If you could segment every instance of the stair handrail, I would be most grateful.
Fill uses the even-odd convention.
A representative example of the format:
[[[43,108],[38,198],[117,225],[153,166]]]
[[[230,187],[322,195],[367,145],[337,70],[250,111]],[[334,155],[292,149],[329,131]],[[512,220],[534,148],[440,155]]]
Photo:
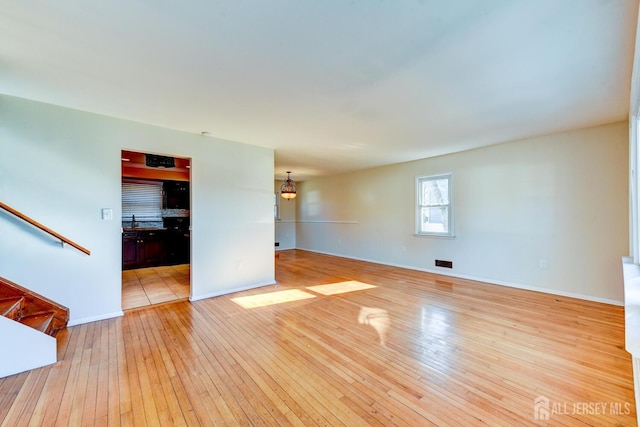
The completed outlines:
[[[8,212],[26,222],[60,240],[63,244],[67,244],[86,254],[86,255],[90,255],[90,251],[82,246],[67,238],[47,227],[41,224],[33,219],[0,201],[0,208]]]

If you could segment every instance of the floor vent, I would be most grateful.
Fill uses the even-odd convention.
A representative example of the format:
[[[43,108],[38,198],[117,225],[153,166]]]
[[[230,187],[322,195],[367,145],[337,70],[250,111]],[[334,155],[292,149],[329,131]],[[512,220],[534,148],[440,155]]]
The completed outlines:
[[[439,260],[435,260],[435,266],[437,267],[452,268],[453,266],[453,265],[452,261]]]

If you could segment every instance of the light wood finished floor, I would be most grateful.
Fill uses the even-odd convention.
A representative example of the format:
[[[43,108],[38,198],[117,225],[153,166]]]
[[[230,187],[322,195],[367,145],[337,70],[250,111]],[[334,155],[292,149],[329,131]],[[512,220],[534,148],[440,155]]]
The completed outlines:
[[[595,426],[636,425],[630,356],[624,351],[623,308],[457,279],[299,251],[282,251],[276,262],[278,285],[195,302],[182,301],[126,312],[125,317],[70,327],[59,335],[59,362],[55,365],[0,379],[0,425],[66,426],[99,425],[155,426],[196,425],[467,426],[586,425]],[[549,409],[549,421],[534,419],[534,402],[539,397],[538,410]],[[598,415],[595,404],[608,405]]]
[[[122,306],[124,310],[184,299],[188,298],[190,293],[190,265],[188,264],[168,266],[153,267],[129,270],[122,271]]]

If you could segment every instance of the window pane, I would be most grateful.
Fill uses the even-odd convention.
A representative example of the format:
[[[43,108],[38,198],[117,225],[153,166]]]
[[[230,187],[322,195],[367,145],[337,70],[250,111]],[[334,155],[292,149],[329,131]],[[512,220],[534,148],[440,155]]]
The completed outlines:
[[[449,179],[434,179],[432,180],[423,181],[422,196],[422,205],[445,205],[449,204]]]
[[[452,190],[452,174],[441,174],[443,175],[426,176],[417,178],[417,185],[416,228],[416,233],[428,235],[440,235],[449,237],[453,237],[453,221]]]
[[[448,224],[448,212],[449,208],[446,206],[441,207],[425,207],[421,208],[420,232],[426,232],[447,233],[449,229]]]
[[[142,221],[162,221],[162,182],[151,182],[147,183],[131,182],[122,182],[122,219],[129,221],[134,214],[136,219]]]

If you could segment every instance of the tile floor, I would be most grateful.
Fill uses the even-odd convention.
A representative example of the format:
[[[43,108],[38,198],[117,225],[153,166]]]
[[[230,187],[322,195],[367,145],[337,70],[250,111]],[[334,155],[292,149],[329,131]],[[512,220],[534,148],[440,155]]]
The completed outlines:
[[[122,273],[122,305],[124,310],[188,298],[190,291],[190,264],[179,265],[154,267],[130,270],[124,270]]]

